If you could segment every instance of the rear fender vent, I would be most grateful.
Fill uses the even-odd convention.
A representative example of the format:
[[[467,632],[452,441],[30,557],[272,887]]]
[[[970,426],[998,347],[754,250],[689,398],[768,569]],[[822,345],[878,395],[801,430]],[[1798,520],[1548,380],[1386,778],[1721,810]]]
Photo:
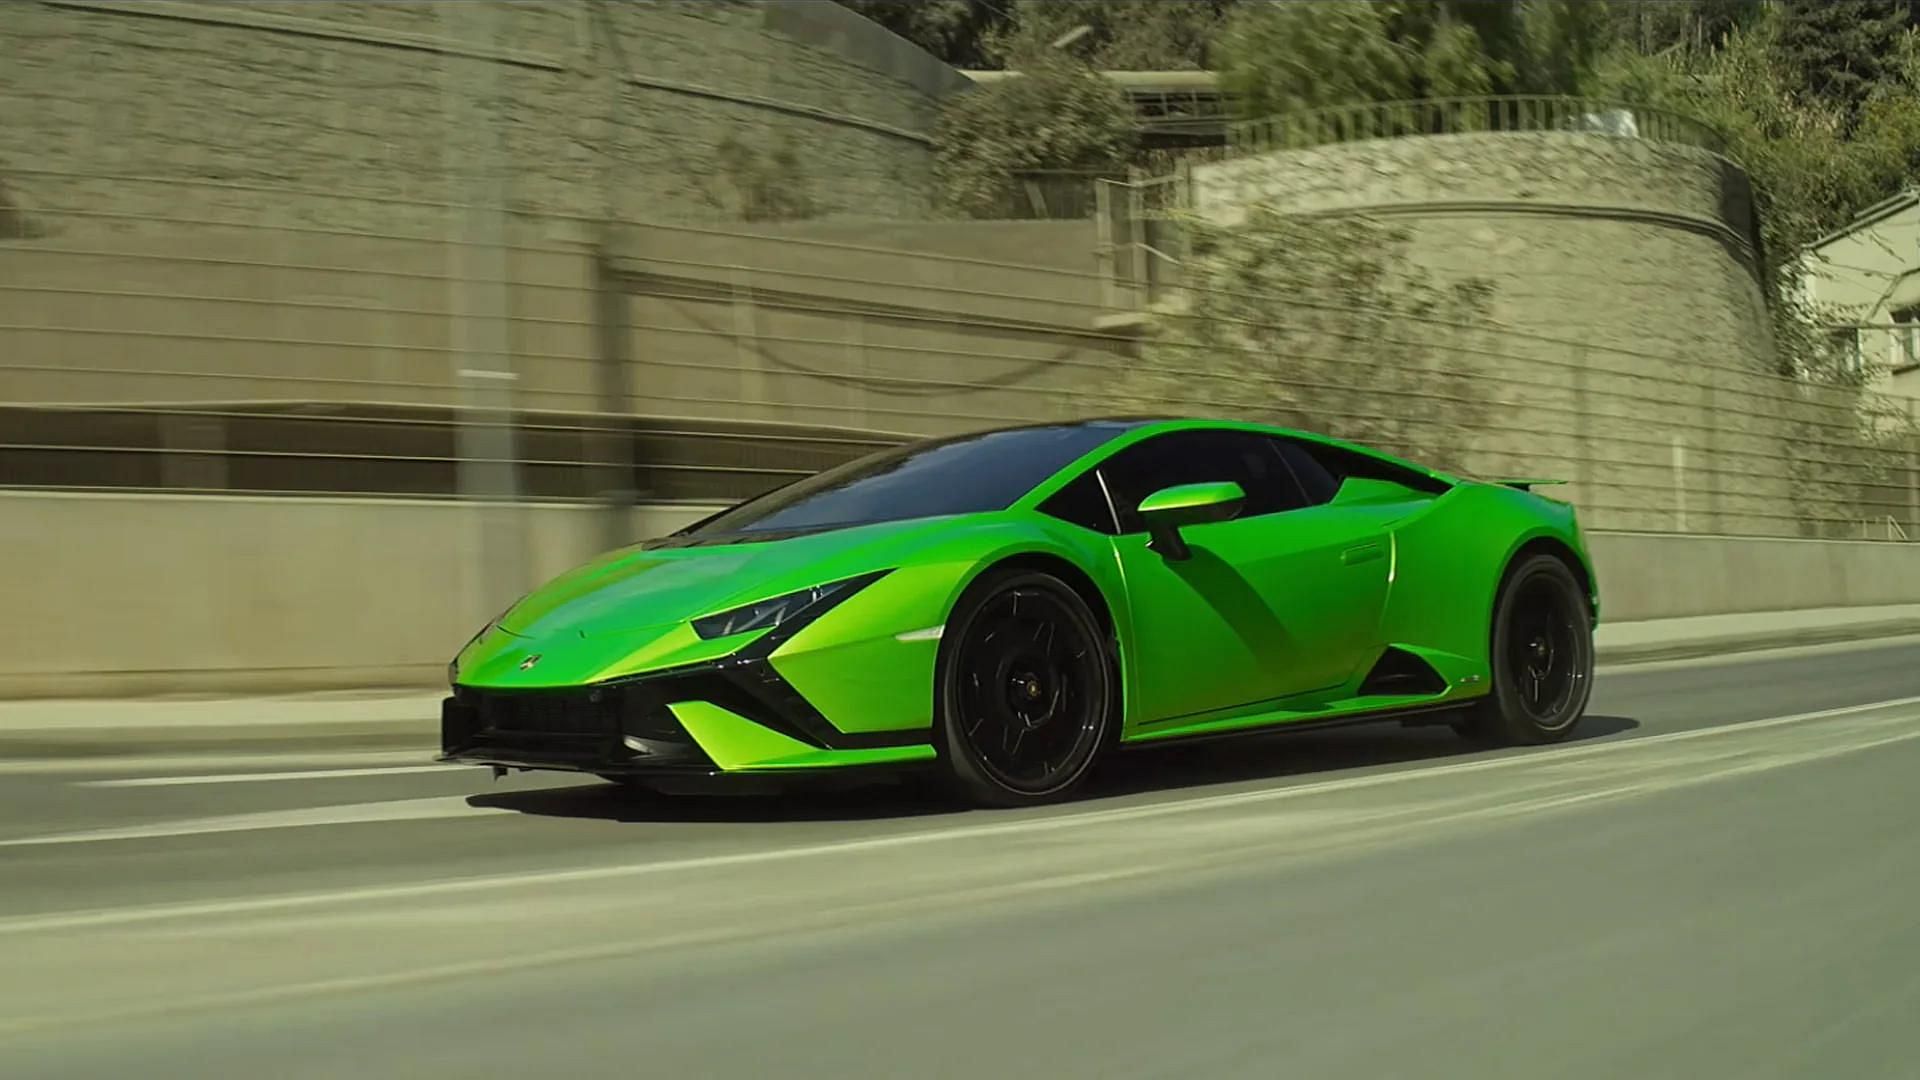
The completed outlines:
[[[1398,647],[1387,647],[1364,680],[1359,691],[1362,696],[1402,696],[1439,694],[1448,688],[1447,682],[1435,669],[1419,656]]]

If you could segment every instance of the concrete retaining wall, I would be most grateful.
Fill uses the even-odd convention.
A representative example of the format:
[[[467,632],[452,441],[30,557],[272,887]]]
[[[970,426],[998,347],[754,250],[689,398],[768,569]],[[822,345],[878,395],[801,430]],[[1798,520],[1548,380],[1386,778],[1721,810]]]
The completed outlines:
[[[0,493],[0,591],[11,630],[0,656],[0,697],[433,685],[464,638],[528,583],[479,580],[481,508],[452,502]],[[1611,621],[1828,607],[1920,603],[1920,545],[1604,533],[1592,537],[1606,618]],[[606,512],[578,505],[534,505],[510,512],[532,577],[541,581],[599,551],[608,535]],[[658,535],[708,512],[705,507],[659,506],[634,512],[628,535]]]
[[[552,213],[659,219],[735,220],[775,212],[808,216],[920,216],[931,207],[932,128],[941,98],[972,85],[954,70],[840,5],[803,0],[673,0],[651,3],[362,3],[351,0],[50,0],[7,4],[0,46],[0,105],[11,120],[0,132],[0,176],[27,215],[66,210],[40,226],[73,233],[199,219],[405,232],[446,227],[434,203],[464,201],[454,170],[497,175],[514,207]],[[779,193],[780,209],[755,202],[767,189]]]
[[[527,587],[524,582],[480,581],[482,515],[497,509],[447,501],[0,494],[0,590],[13,631],[0,655],[0,697],[432,685],[465,638]],[[578,505],[532,505],[512,515],[530,578],[545,580],[597,553],[607,537],[606,511]],[[633,513],[630,535],[658,535],[691,521],[709,508],[644,508]]]
[[[1823,608],[1887,606],[1920,603],[1920,545],[1890,542],[1705,536],[1622,532],[1595,534],[1590,541],[1602,589],[1603,617],[1611,622]]]
[[[1110,373],[1126,343],[1092,332],[1102,295],[1090,266],[1096,238],[1090,221],[989,224],[981,231],[900,223],[777,231],[650,225],[615,229],[605,245],[625,276],[626,388],[632,411],[664,415],[842,425],[927,434],[1079,413],[1080,393]],[[245,226],[209,227],[175,233],[97,238],[54,236],[0,245],[0,400],[26,404],[304,400],[446,405],[461,401],[462,344],[493,320],[463,315],[473,303],[450,268],[450,248],[436,241]],[[525,217],[513,221],[514,246],[500,253],[505,311],[498,313],[511,358],[516,404],[529,409],[586,412],[602,406],[592,255],[557,219]],[[1025,246],[1036,255],[1030,265],[989,261]]]
[[[1497,419],[1475,436],[1464,461],[1441,464],[1491,475],[1519,472],[1574,481],[1560,496],[1577,503],[1590,524],[1621,530],[1684,529],[1734,534],[1790,535],[1802,526],[1795,515],[1864,516],[1802,507],[1785,463],[1812,424],[1833,439],[1850,439],[1850,401],[1788,385],[1768,375],[1774,348],[1755,268],[1753,196],[1749,179],[1737,165],[1704,150],[1644,140],[1568,133],[1483,133],[1364,141],[1196,166],[1192,175],[1195,207],[1220,223],[1237,222],[1251,204],[1269,204],[1293,213],[1368,213],[1409,231],[1409,257],[1441,283],[1481,277],[1493,286],[1490,317],[1500,329],[1470,353],[1446,353],[1441,366],[1468,379],[1450,393],[1492,410]],[[1363,343],[1335,360],[1365,365],[1373,351]],[[1420,417],[1433,407],[1422,400],[1403,405]],[[1843,463],[1832,472],[1857,480]]]

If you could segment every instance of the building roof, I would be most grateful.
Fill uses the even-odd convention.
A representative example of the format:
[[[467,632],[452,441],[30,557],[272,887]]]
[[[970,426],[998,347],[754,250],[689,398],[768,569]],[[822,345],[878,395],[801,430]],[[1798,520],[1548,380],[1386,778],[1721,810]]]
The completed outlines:
[[[1815,250],[1868,228],[1895,214],[1920,204],[1920,188],[1908,188],[1900,193],[1867,208],[1853,218],[1847,225],[1811,243],[1808,248]]]

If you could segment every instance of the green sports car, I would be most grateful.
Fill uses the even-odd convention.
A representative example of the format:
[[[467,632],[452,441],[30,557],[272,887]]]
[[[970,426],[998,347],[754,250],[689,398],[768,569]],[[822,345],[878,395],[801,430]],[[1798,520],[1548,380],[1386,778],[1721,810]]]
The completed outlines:
[[[1008,428],[916,443],[873,454],[749,500],[667,536],[611,552],[538,588],[484,627],[453,660],[442,719],[443,762],[582,772],[645,784],[677,777],[931,766],[976,803],[1019,806],[1071,792],[1104,752],[1174,740],[1382,719],[1450,724],[1467,737],[1501,744],[1563,740],[1583,715],[1591,690],[1598,591],[1572,506],[1532,493],[1530,481],[1482,482],[1453,477],[1351,443],[1271,426],[1199,420],[1117,419]]]

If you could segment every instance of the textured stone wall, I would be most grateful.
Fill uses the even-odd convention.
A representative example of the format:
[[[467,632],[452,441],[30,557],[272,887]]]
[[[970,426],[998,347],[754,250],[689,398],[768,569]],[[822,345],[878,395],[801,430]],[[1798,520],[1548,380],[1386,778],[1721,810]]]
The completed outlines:
[[[422,203],[458,201],[466,194],[449,173],[502,177],[509,204],[522,211],[568,215],[610,210],[631,220],[727,220],[748,216],[755,186],[811,216],[911,217],[925,213],[930,183],[930,129],[939,97],[962,83],[957,73],[844,11],[791,10],[793,2],[502,3],[238,2],[9,2],[0,32],[0,179],[36,226],[52,231],[213,219],[436,235],[450,226]],[[485,138],[488,116],[499,117],[499,143]]]
[[[1412,257],[1444,282],[1479,277],[1492,282],[1494,331],[1456,359],[1496,419],[1476,440],[1470,467],[1485,473],[1545,475],[1577,482],[1565,492],[1582,505],[1592,526],[1633,529],[1789,533],[1795,530],[1787,465],[1795,421],[1845,418],[1762,373],[1773,355],[1769,324],[1755,269],[1753,200],[1747,176],[1724,158],[1688,147],[1600,135],[1491,133],[1367,141],[1196,166],[1191,190],[1196,207],[1216,220],[1233,221],[1255,201],[1307,213],[1365,212],[1409,228]],[[1366,349],[1355,352],[1357,380],[1365,382]]]
[[[1415,245],[1422,263],[1444,276],[1487,276],[1497,287],[1498,316],[1510,326],[1603,346],[1678,354],[1716,349],[1719,361],[1763,358],[1771,349],[1753,259],[1754,224],[1750,183],[1742,171],[1720,157],[1688,147],[1597,135],[1500,133],[1378,140],[1283,153],[1194,168],[1194,199],[1201,209],[1230,218],[1238,207],[1259,200],[1302,212],[1360,210],[1398,217],[1415,226]]]

